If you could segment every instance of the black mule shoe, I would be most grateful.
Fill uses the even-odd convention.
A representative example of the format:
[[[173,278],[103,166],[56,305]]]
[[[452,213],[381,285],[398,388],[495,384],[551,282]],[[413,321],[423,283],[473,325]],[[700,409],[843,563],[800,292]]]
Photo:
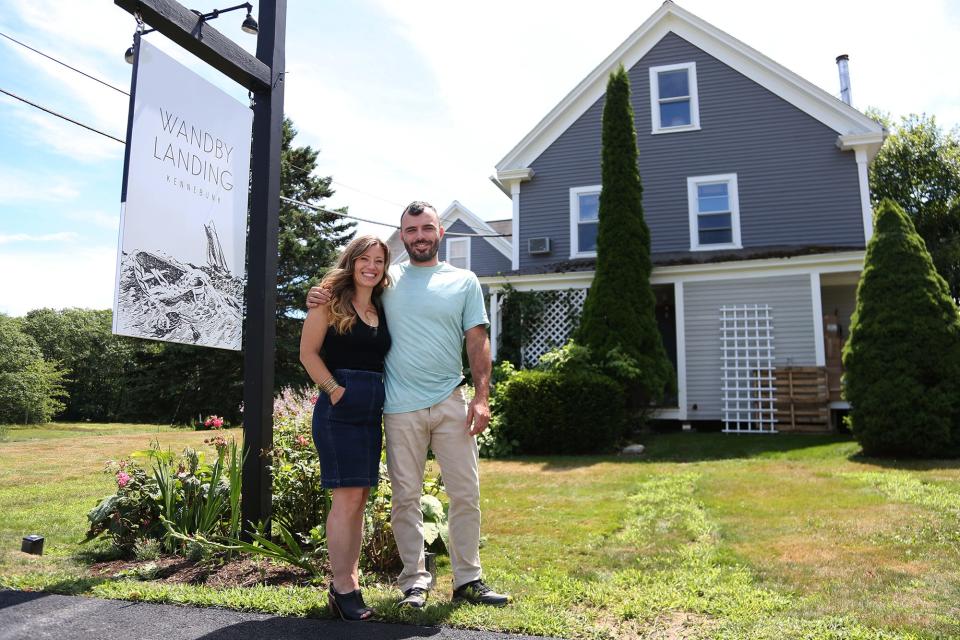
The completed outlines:
[[[362,621],[371,619],[373,616],[373,610],[364,603],[361,590],[357,590],[347,593],[339,593],[335,591],[332,582],[329,587],[328,596],[328,601],[331,611],[338,615],[342,620],[349,621]]]

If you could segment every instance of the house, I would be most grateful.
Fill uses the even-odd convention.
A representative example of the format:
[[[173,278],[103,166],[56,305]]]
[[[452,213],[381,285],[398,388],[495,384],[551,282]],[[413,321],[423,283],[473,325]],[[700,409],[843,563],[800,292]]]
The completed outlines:
[[[479,276],[491,276],[510,270],[512,266],[512,251],[509,237],[512,231],[512,224],[510,219],[485,222],[455,199],[439,216],[441,225],[445,229],[438,256],[440,260],[448,262],[454,266],[474,271]],[[395,231],[386,241],[391,250],[393,265],[409,260],[398,231]]]
[[[501,325],[499,295],[508,284],[517,290],[561,291],[564,295],[555,305],[581,305],[594,274],[601,170],[601,118],[607,76],[621,64],[628,70],[638,142],[645,219],[651,231],[654,290],[658,298],[657,314],[665,344],[677,372],[677,397],[657,415],[684,422],[722,421],[728,431],[775,431],[800,425],[805,411],[801,386],[814,395],[819,424],[826,408],[844,408],[839,392],[839,348],[855,304],[855,290],[873,227],[866,167],[883,143],[885,131],[873,120],[760,53],[668,0],[568,95],[497,164],[493,180],[512,200],[512,250],[510,271],[480,278],[490,291],[494,345]],[[569,314],[547,309],[533,339],[524,346],[523,358],[529,364],[549,348],[565,342],[570,330]]]

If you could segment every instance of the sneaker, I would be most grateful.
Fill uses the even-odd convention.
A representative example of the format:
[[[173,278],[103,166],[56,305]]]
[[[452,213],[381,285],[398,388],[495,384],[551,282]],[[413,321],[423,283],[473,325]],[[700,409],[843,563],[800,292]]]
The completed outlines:
[[[416,609],[420,609],[425,606],[427,597],[427,590],[420,587],[412,587],[404,592],[404,598],[399,601],[398,605],[401,607],[407,607]]]
[[[501,594],[494,591],[481,580],[478,579],[460,586],[453,591],[453,602],[463,601],[472,604],[480,604],[492,606],[503,606],[507,604],[511,601],[511,597],[505,594]]]

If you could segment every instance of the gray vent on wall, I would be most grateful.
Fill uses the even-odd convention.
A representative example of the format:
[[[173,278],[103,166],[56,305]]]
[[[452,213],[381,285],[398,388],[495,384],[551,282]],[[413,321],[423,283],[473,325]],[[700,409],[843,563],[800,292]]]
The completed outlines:
[[[536,237],[528,239],[528,253],[532,255],[548,254],[551,250],[550,245],[550,237]]]

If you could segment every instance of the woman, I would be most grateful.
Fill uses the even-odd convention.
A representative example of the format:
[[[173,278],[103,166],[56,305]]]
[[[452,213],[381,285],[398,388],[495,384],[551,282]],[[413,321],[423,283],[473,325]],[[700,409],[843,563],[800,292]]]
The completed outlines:
[[[313,436],[321,461],[321,484],[332,491],[332,505],[328,516],[326,530],[330,564],[333,575],[328,594],[331,609],[346,620],[366,620],[374,613],[363,601],[358,581],[358,567],[362,536],[364,508],[371,488],[378,484],[382,437],[382,409],[384,400],[383,363],[391,341],[379,298],[389,283],[390,252],[385,243],[372,234],[355,238],[343,252],[335,268],[326,275],[321,285],[330,288],[331,298],[329,304],[311,309],[306,317],[301,335],[300,356],[302,364],[322,392],[316,403],[313,418]]]

